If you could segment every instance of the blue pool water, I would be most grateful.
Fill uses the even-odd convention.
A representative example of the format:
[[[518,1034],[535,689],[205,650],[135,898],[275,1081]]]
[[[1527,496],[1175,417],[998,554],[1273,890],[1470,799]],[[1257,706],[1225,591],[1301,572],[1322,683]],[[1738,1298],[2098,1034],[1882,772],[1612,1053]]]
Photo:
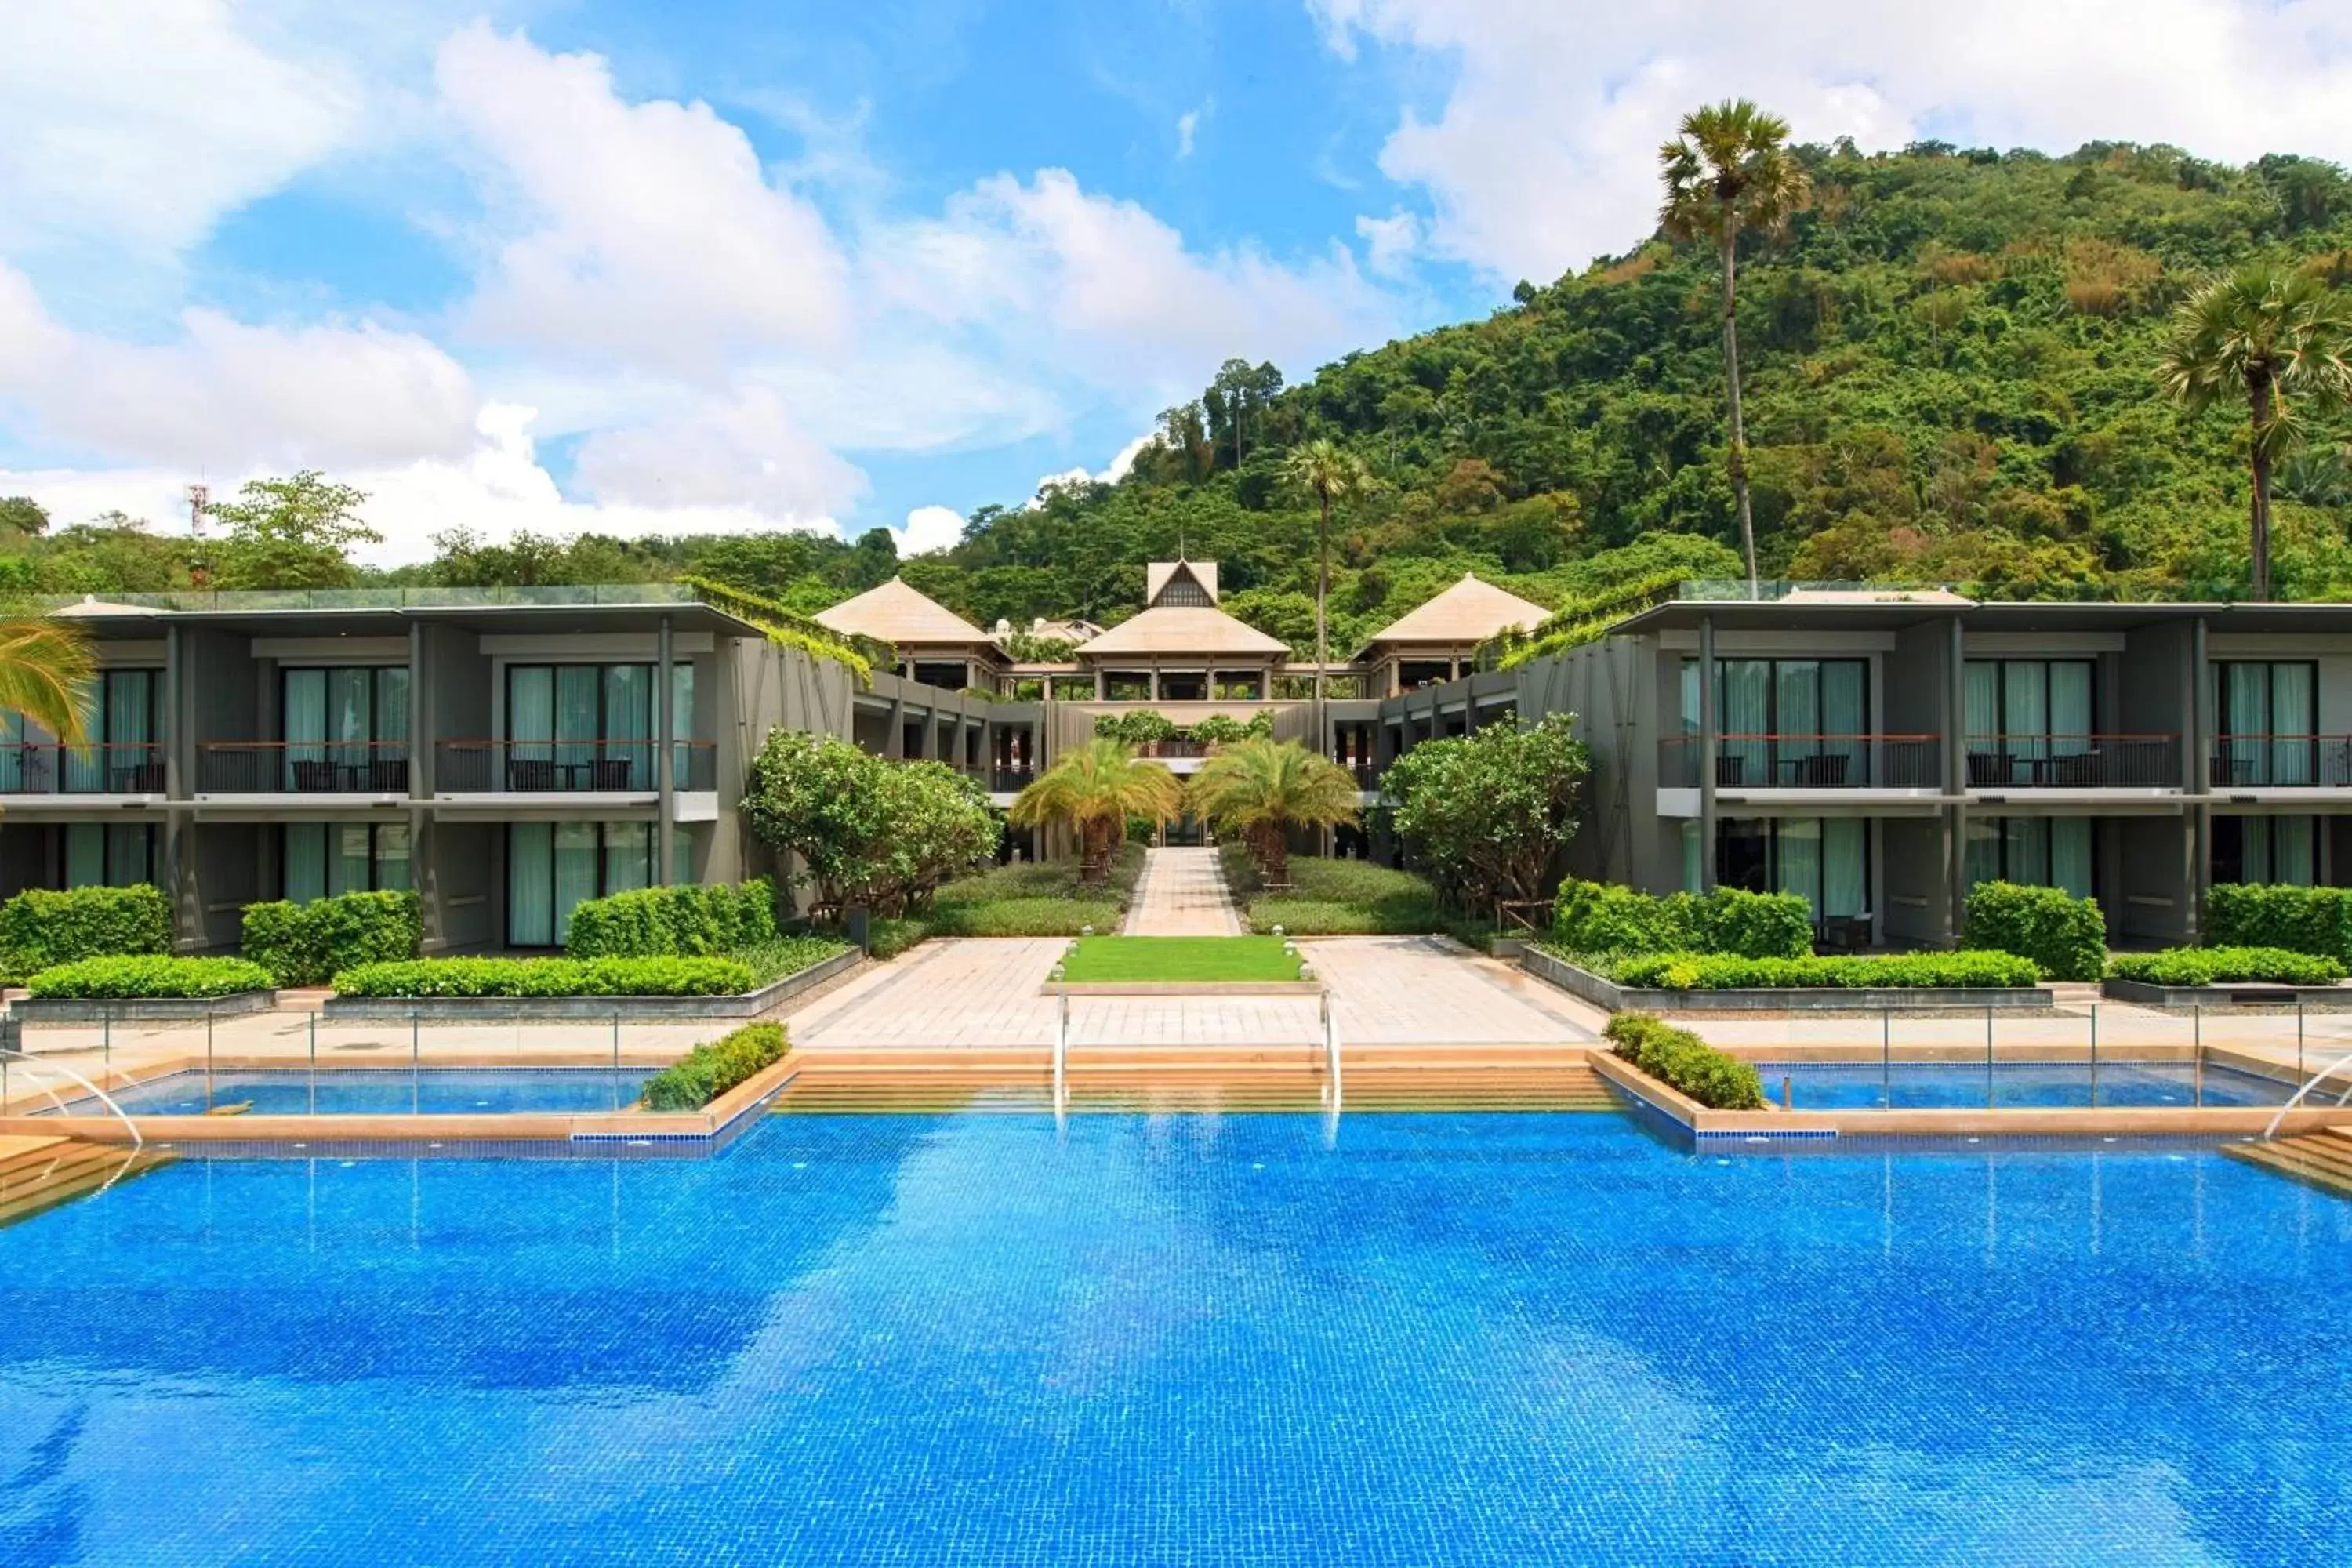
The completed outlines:
[[[2195,1148],[1685,1155],[1613,1115],[1349,1117],[1329,1148],[1314,1116],[1026,1118],[769,1118],[724,1155],[680,1163],[190,1160],[0,1234],[0,1562],[14,1563],[872,1564],[2253,1563],[2344,1562],[2352,1536],[2352,1424],[2343,1412],[2352,1205]]]
[[[642,1068],[615,1075],[606,1068],[424,1068],[417,1071],[340,1068],[311,1074],[301,1070],[223,1072],[209,1079],[201,1070],[175,1073],[114,1092],[112,1097],[126,1111],[142,1115],[205,1114],[208,1108],[250,1102],[249,1114],[491,1114],[605,1111],[635,1104],[647,1074]],[[105,1114],[94,1099],[68,1100],[73,1115]]]
[[[2207,1066],[2201,1074],[2186,1062],[2102,1063],[2095,1078],[2085,1063],[1996,1063],[1989,1074],[1984,1064],[1895,1062],[1882,1068],[1881,1063],[1758,1062],[1769,1099],[1780,1103],[1785,1077],[1795,1110],[1903,1109],[2011,1107],[2278,1106],[2292,1095],[2295,1087],[2252,1074]]]

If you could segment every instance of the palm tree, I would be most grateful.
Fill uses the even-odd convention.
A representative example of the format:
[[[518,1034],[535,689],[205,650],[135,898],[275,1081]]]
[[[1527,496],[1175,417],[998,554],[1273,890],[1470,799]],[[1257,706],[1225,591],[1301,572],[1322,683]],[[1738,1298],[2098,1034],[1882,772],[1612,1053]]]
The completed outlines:
[[[1358,785],[1349,772],[1298,743],[1255,739],[1223,747],[1213,753],[1194,775],[1186,795],[1192,813],[1217,831],[1242,836],[1258,862],[1269,889],[1287,888],[1287,832],[1297,827],[1325,828],[1355,822],[1359,815]]]
[[[1313,697],[1318,705],[1324,699],[1324,665],[1328,659],[1326,610],[1328,584],[1328,541],[1333,502],[1361,492],[1370,476],[1362,461],[1328,438],[1318,438],[1293,448],[1283,462],[1283,478],[1296,489],[1314,498],[1319,505],[1318,563],[1316,600],[1316,669]]]
[[[17,617],[0,619],[0,713],[15,714],[41,727],[68,747],[88,743],[88,692],[96,670],[86,635],[77,625],[45,618]]]
[[[1182,811],[1182,791],[1171,772],[1160,763],[1139,761],[1132,747],[1099,736],[1062,758],[1021,792],[1008,811],[1009,819],[1017,826],[1069,825],[1079,840],[1083,879],[1093,883],[1108,880],[1111,855],[1130,817],[1144,816],[1158,826],[1177,820]]]
[[[2271,595],[2270,504],[2273,464],[2303,444],[2306,413],[2341,408],[2352,403],[2352,302],[2308,271],[2259,260],[2206,284],[2179,306],[2158,373],[2166,393],[2194,414],[2225,398],[2244,398],[2250,418],[2252,489],[2250,531],[2252,599],[2266,600]]]
[[[1787,147],[1788,123],[1743,99],[1705,107],[1684,117],[1676,138],[1662,145],[1659,154],[1664,192],[1660,226],[1670,237],[1682,240],[1707,237],[1717,244],[1720,263],[1722,310],[1728,399],[1728,466],[1736,494],[1742,542],[1752,594],[1759,578],[1747,469],[1735,311],[1737,244],[1743,228],[1771,236],[1784,231],[1792,216],[1811,203],[1811,181]]]

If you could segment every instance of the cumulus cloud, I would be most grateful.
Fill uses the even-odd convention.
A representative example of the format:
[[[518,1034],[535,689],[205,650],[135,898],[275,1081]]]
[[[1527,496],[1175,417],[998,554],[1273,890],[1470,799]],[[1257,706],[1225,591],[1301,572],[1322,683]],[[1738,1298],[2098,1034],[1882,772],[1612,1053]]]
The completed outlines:
[[[1865,146],[1891,146],[1929,135],[1962,143],[2068,150],[2092,138],[2163,141],[2241,162],[2272,150],[2352,158],[2352,9],[2332,0],[1997,0],[1965,8],[1887,5],[1876,0],[1811,0],[1801,6],[1754,6],[1706,0],[1642,8],[1529,3],[1526,0],[1308,0],[1336,48],[1349,56],[1360,37],[1452,62],[1451,90],[1433,120],[1409,109],[1382,148],[1381,169],[1393,179],[1427,187],[1436,206],[1430,247],[1503,277],[1545,279],[1639,240],[1654,210],[1654,149],[1688,109],[1725,96],[1751,96],[1786,116],[1803,140],[1851,134]]]
[[[782,399],[755,385],[726,396],[703,399],[659,420],[596,432],[579,446],[573,473],[582,491],[594,500],[648,507],[749,507],[789,523],[841,510],[866,489],[865,475],[801,431]]]
[[[964,517],[951,508],[937,505],[918,507],[908,512],[900,533],[898,547],[902,557],[948,549],[961,542],[965,524]]]
[[[1177,134],[1176,156],[1179,160],[1189,159],[1194,152],[1197,132],[1202,117],[1202,110],[1196,109],[1187,111],[1179,117],[1176,127]]]
[[[1042,477],[1036,484],[1026,510],[1036,510],[1049,490],[1084,486],[1092,483],[1116,484],[1127,477],[1142,450],[1159,437],[1156,430],[1148,430],[1133,438],[1119,449],[1104,470],[1096,472],[1078,467]]]
[[[1398,279],[1408,272],[1412,258],[1421,240],[1421,222],[1415,215],[1399,208],[1387,217],[1358,216],[1355,225],[1357,235],[1366,242],[1368,269],[1377,276]]]

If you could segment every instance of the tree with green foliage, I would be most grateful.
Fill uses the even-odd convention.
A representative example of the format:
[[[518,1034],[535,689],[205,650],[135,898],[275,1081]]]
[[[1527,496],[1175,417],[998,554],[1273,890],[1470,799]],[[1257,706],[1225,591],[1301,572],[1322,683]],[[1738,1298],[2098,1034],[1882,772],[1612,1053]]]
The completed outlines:
[[[1319,830],[1354,823],[1360,814],[1355,777],[1333,762],[1295,742],[1249,738],[1219,747],[1204,763],[1187,785],[1186,799],[1190,812],[1221,834],[1239,836],[1246,843],[1270,892],[1288,889],[1288,837],[1301,829]]]
[[[97,670],[89,640],[79,625],[49,617],[0,619],[0,713],[13,714],[39,726],[65,745],[79,746],[87,742],[89,694]]]
[[[1318,706],[1324,698],[1325,665],[1328,658],[1327,618],[1329,586],[1329,536],[1334,502],[1360,494],[1369,484],[1370,473],[1362,461],[1328,438],[1318,438],[1295,447],[1285,460],[1284,476],[1294,489],[1312,498],[1318,507],[1317,570],[1315,584],[1316,627],[1314,698]]]
[[[23,496],[0,497],[0,530],[22,535],[37,535],[47,532],[49,521],[47,511],[31,498]]]
[[[1662,231],[1676,240],[1712,239],[1719,257],[1723,347],[1728,408],[1727,466],[1737,501],[1743,553],[1752,588],[1759,578],[1741,398],[1736,303],[1737,249],[1743,228],[1768,236],[1780,234],[1810,201],[1811,180],[1788,147],[1789,124],[1742,98],[1702,108],[1684,117],[1676,138],[1664,144],[1659,154],[1664,195],[1659,221]]]
[[[1382,790],[1393,829],[1403,841],[1414,868],[1428,876],[1456,906],[1475,912],[1491,910],[1497,901],[1539,899],[1549,866],[1575,830],[1577,806],[1590,766],[1589,749],[1573,735],[1574,715],[1555,712],[1530,728],[1494,723],[1465,736],[1423,742],[1396,760],[1382,776]]]
[[[1131,818],[1159,826],[1177,820],[1182,811],[1182,790],[1169,769],[1158,763],[1139,760],[1132,747],[1115,739],[1098,737],[1065,754],[1017,795],[1007,815],[1013,825],[1029,826],[1068,826],[1079,842],[1082,880],[1099,885],[1108,881],[1110,862]]]
[[[2249,418],[2251,595],[2259,602],[2272,595],[2271,526],[2272,480],[2274,465],[2304,445],[2312,414],[2338,412],[2352,405],[2352,300],[2305,269],[2259,260],[2207,283],[2179,306],[2158,372],[2166,393],[2194,415],[2220,401],[2243,399]]]
[[[235,500],[213,503],[208,515],[228,525],[228,532],[218,544],[215,580],[221,587],[264,589],[346,586],[360,575],[348,556],[354,545],[382,542],[382,536],[362,521],[358,513],[368,496],[354,487],[329,480],[317,470],[302,470],[290,477],[247,480]]]
[[[872,755],[839,737],[772,730],[752,766],[741,804],[744,821],[755,838],[781,857],[797,858],[802,870],[793,879],[813,885],[819,912],[862,906],[887,918],[921,910],[939,887],[987,863],[998,845],[998,830],[984,795],[973,782],[940,763],[901,763]]]

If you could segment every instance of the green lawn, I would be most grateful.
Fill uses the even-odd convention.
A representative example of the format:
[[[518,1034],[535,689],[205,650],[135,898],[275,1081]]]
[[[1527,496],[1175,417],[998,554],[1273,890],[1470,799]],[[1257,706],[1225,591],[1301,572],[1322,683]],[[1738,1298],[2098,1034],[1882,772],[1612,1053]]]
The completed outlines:
[[[1301,961],[1284,952],[1282,938],[1250,936],[1221,937],[1148,937],[1098,936],[1079,938],[1065,966],[1066,979],[1073,983],[1146,983],[1297,981]]]

